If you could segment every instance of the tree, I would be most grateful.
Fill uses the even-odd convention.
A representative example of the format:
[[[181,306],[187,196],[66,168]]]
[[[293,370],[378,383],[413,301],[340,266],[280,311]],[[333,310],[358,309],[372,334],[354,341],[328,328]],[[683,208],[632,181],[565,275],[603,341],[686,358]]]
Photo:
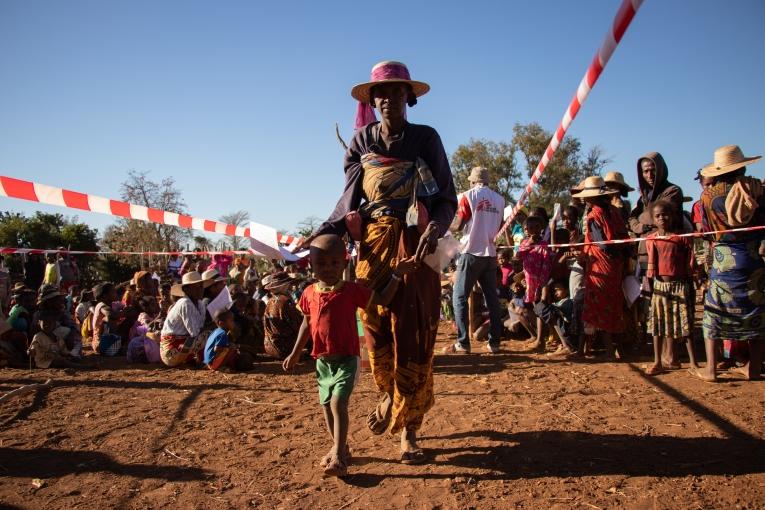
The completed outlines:
[[[567,204],[569,197],[569,189],[588,176],[599,175],[602,170],[610,161],[599,146],[592,147],[583,158],[581,143],[576,137],[566,137],[558,147],[552,159],[548,164],[529,200],[530,206],[541,206],[551,211],[554,203]],[[525,167],[525,172],[529,177],[533,174],[547,147],[552,135],[537,123],[516,124],[513,129],[514,135],[511,144],[517,148]]]
[[[203,251],[211,251],[211,248],[213,245],[209,238],[203,235],[195,235],[192,239],[194,244],[194,248]]]
[[[238,226],[246,226],[250,219],[248,211],[243,210],[239,210],[232,213],[222,215],[219,219],[221,222]],[[243,249],[246,245],[244,238],[237,236],[225,236],[229,243],[231,250],[235,251]]]
[[[178,227],[128,219],[121,219],[105,230],[103,240],[105,245],[111,249],[125,251],[171,251],[180,247],[189,237],[189,230]],[[128,174],[128,178],[121,186],[121,198],[127,202],[161,210],[182,214],[186,214],[185,209],[186,205],[182,198],[181,193],[176,187],[174,179],[170,177],[157,182],[148,178],[148,173],[130,170]]]
[[[468,178],[473,167],[482,166],[488,169],[492,188],[502,195],[508,203],[513,203],[512,191],[521,185],[521,174],[516,165],[516,154],[517,149],[512,143],[498,142],[471,139],[467,144],[458,147],[451,157],[451,166],[457,192],[463,192],[470,188]]]
[[[37,211],[31,218],[19,213],[0,212],[0,246],[19,248],[54,249],[61,247],[72,250],[83,251],[98,251],[98,231],[78,221],[77,217],[68,218],[60,214],[52,214]],[[81,279],[84,284],[88,284],[95,279],[96,257],[89,255],[77,256],[76,261],[81,273]],[[12,271],[18,273],[22,271],[21,257],[7,257],[9,266]]]
[[[307,237],[311,235],[315,231],[316,231],[321,224],[322,220],[316,216],[312,215],[302,220],[298,223],[296,227],[295,234],[300,237]]]

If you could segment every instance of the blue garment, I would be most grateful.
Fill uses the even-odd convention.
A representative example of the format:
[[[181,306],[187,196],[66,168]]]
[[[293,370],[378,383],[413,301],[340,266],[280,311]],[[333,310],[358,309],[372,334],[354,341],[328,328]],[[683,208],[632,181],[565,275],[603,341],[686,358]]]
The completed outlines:
[[[468,297],[476,282],[480,283],[489,313],[490,319],[490,329],[488,343],[494,346],[499,346],[502,329],[501,311],[497,289],[497,261],[495,257],[481,257],[466,253],[461,255],[457,265],[457,271],[455,284],[453,292],[453,304],[458,334],[457,342],[466,349],[470,346],[468,330]]]
[[[228,347],[230,343],[229,338],[226,331],[219,327],[212,332],[208,338],[204,350],[204,364],[208,364],[212,363],[218,354],[215,351],[216,347]]]

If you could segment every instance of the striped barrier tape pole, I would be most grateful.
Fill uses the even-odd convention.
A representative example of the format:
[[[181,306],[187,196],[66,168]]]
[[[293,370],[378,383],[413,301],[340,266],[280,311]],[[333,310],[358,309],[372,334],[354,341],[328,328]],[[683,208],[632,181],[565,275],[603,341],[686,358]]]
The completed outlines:
[[[131,219],[232,236],[250,237],[250,229],[220,222],[152,208],[121,201],[46,185],[5,176],[0,176],[0,196],[25,200],[57,206],[94,212]],[[293,236],[278,233],[277,236],[280,243],[291,244],[297,239]]]
[[[641,5],[644,0],[623,0],[611,26],[601,46],[581,81],[574,96],[547,147],[529,182],[523,191],[511,213],[495,237],[495,242],[512,223],[514,218],[535,187],[564,137],[570,125],[591,91]]]
[[[143,252],[131,251],[95,251],[73,250],[43,249],[0,247],[0,254],[51,254],[84,255],[150,255],[154,256],[169,255],[176,255],[180,256],[191,255],[199,256],[200,255],[252,255],[251,251],[247,250],[233,251],[147,251]]]
[[[181,256],[188,255],[214,255],[218,254],[229,255],[245,255],[252,254],[250,250],[234,251],[154,251],[144,252],[122,251],[89,251],[45,249],[0,247],[0,254],[37,254],[60,253],[72,255],[177,255]],[[650,239],[655,240],[666,240],[687,237],[701,237],[721,234],[747,232],[765,230],[765,225],[715,231],[674,234],[649,238],[644,237],[602,241],[595,241],[587,243],[577,243],[553,244],[546,246],[551,249],[588,246],[589,245],[605,245],[634,243]],[[363,332],[359,329],[359,335],[363,337]]]
[[[649,238],[643,237],[601,241],[594,241],[587,243],[572,243],[548,245],[548,248],[552,249],[574,247],[581,247],[589,245],[609,245],[634,243],[649,240],[668,240],[687,237],[702,237],[710,235],[757,231],[765,229],[765,224],[759,226],[747,227],[725,230],[702,232],[697,232],[657,236]]]

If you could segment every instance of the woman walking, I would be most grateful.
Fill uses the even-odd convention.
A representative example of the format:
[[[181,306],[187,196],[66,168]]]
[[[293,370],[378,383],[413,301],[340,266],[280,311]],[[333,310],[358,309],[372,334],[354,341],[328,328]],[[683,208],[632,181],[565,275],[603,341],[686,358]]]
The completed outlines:
[[[403,63],[387,61],[377,64],[372,70],[370,81],[354,87],[350,94],[359,101],[358,129],[345,155],[345,190],[332,214],[315,234],[349,234],[360,243],[356,273],[359,282],[379,292],[389,283],[397,261],[414,256],[418,262],[436,249],[438,239],[444,235],[453,219],[458,204],[447,157],[439,135],[432,127],[408,123],[405,106],[415,106],[418,97],[428,92],[429,85],[411,79],[407,68]],[[371,307],[363,316],[373,376],[382,399],[369,416],[368,425],[373,434],[401,433],[401,462],[418,463],[425,460],[424,452],[417,445],[416,436],[425,415],[434,403],[432,359],[439,318],[440,293],[439,274],[423,263],[416,271],[405,276],[391,305]],[[380,112],[381,122],[362,123],[374,120],[373,106]]]

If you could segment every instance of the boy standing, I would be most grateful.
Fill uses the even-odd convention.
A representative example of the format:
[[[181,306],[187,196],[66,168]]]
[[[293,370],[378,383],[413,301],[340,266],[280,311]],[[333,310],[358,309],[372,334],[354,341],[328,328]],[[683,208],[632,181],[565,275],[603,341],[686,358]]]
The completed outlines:
[[[412,258],[399,261],[387,286],[378,294],[364,286],[341,280],[346,264],[346,254],[344,242],[337,235],[322,235],[314,239],[310,248],[310,259],[317,282],[306,288],[301,297],[299,307],[304,315],[295,346],[282,365],[289,372],[298,362],[302,351],[310,337],[313,342],[312,356],[316,359],[316,373],[319,389],[319,396],[328,429],[333,440],[333,447],[321,462],[325,475],[341,477],[347,474],[348,452],[347,444],[348,422],[348,404],[357,376],[360,352],[356,319],[356,310],[378,305],[387,306],[393,298],[403,274],[414,271],[416,264]]]

